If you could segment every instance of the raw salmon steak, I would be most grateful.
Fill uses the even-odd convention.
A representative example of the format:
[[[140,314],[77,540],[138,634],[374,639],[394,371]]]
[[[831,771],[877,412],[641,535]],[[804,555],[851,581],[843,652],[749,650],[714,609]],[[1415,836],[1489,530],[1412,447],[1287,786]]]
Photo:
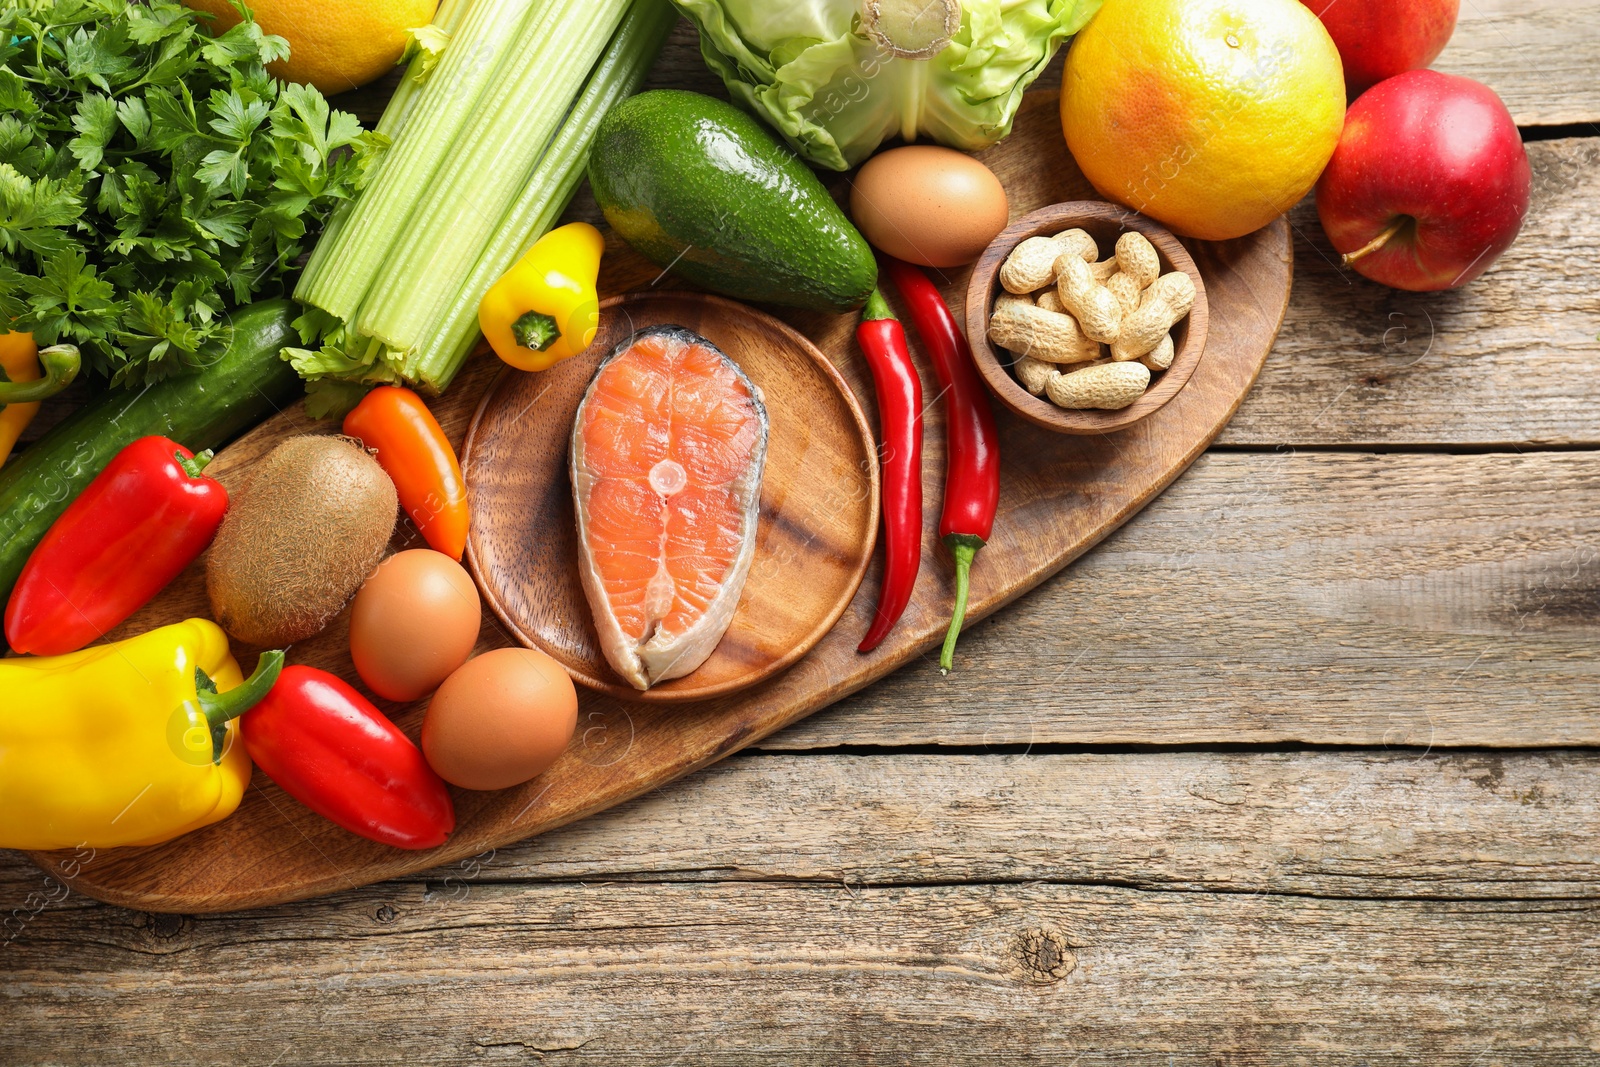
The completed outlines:
[[[606,659],[617,673],[638,689],[691,673],[708,658],[732,620],[753,557],[769,421],[758,387],[715,345],[682,326],[657,326],[634,333],[601,363],[580,404],[573,430],[570,457],[582,580]]]

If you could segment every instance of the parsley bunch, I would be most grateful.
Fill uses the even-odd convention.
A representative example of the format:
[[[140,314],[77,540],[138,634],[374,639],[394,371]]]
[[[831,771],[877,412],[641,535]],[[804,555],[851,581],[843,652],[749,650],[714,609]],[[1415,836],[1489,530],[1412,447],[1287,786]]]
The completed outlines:
[[[140,386],[211,363],[229,344],[228,309],[284,291],[283,278],[334,207],[356,194],[384,141],[308,86],[280,83],[264,67],[289,53],[286,40],[263,33],[241,5],[242,23],[212,37],[193,12],[172,0],[6,0],[0,13],[0,327],[32,332],[39,344],[76,343],[89,365],[117,385]]]

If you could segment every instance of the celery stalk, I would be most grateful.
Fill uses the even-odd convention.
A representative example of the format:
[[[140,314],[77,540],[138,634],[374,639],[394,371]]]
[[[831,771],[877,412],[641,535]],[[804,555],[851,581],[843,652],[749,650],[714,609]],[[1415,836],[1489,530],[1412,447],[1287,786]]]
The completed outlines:
[[[348,322],[355,318],[374,278],[383,276],[392,245],[431,190],[432,181],[450,148],[480,109],[480,102],[491,86],[503,83],[502,67],[509,51],[502,45],[509,35],[515,41],[552,0],[478,0],[469,7],[458,34],[429,79],[425,90],[405,122],[405,133],[387,152],[381,169],[359,200],[318,273],[303,275],[295,298],[323,309]]]
[[[331,413],[359,397],[363,385],[402,380],[434,393],[449,385],[478,338],[476,309],[484,291],[564,211],[583,175],[597,125],[612,105],[638,89],[676,15],[665,0],[447,0],[439,19],[451,22],[451,38],[425,81],[406,80],[378,126],[394,140],[365,193],[320,242],[294,296],[308,308],[298,323],[309,345],[282,353],[310,383],[317,409]]]
[[[369,293],[355,322],[359,332],[379,339],[406,357],[400,368],[407,377],[414,375],[414,351],[428,336],[436,309],[441,309],[503,223],[504,216],[528,182],[537,162],[626,11],[628,0],[556,0],[529,34],[530,49],[516,51],[507,61],[501,94],[487,103],[487,113],[471,125],[437,172],[432,188],[388,253],[392,266]]]
[[[393,140],[397,138],[421,97],[425,80],[420,77],[420,69],[426,57],[419,55],[413,59],[379,119],[374,131]],[[340,234],[355,206],[355,201],[346,201],[330,218],[324,229],[322,237],[314,247],[302,277],[318,275],[324,269],[328,258],[340,244]],[[449,35],[458,33],[470,0],[443,0],[436,12],[432,25]],[[383,164],[381,159],[377,165],[381,169]]]
[[[413,58],[374,129],[392,139],[398,137],[405,123],[417,106],[428,78],[421,75],[421,69],[426,59],[422,54]],[[431,25],[444,33],[454,41],[456,35],[461,32],[461,25],[470,5],[468,0],[441,0]]]
[[[449,305],[415,356],[415,377],[440,392],[449,385],[478,341],[477,306],[483,294],[563,213],[581,183],[599,122],[612,107],[638,91],[678,16],[668,0],[635,0],[575,104],[512,208],[468,276],[453,289]]]

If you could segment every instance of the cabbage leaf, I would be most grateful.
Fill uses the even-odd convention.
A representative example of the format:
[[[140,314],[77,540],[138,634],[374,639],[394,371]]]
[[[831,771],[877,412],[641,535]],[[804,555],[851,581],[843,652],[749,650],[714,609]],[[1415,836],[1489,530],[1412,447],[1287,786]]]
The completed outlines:
[[[960,29],[941,51],[928,60],[900,58],[863,29],[860,0],[672,0],[699,28],[703,58],[725,83],[734,102],[771,123],[803,157],[820,167],[843,171],[864,161],[885,139],[926,137],[966,151],[985,148],[1007,135],[1024,91],[1048,64],[1062,41],[1083,27],[1101,0],[961,0]]]

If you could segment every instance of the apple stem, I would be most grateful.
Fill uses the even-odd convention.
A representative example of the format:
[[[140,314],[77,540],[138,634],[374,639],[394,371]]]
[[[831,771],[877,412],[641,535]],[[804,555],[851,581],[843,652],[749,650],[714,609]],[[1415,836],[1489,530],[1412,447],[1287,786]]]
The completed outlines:
[[[1413,221],[1410,216],[1402,215],[1395,222],[1362,247],[1352,252],[1342,255],[1342,265],[1347,266],[1382,248],[1409,222]]]

